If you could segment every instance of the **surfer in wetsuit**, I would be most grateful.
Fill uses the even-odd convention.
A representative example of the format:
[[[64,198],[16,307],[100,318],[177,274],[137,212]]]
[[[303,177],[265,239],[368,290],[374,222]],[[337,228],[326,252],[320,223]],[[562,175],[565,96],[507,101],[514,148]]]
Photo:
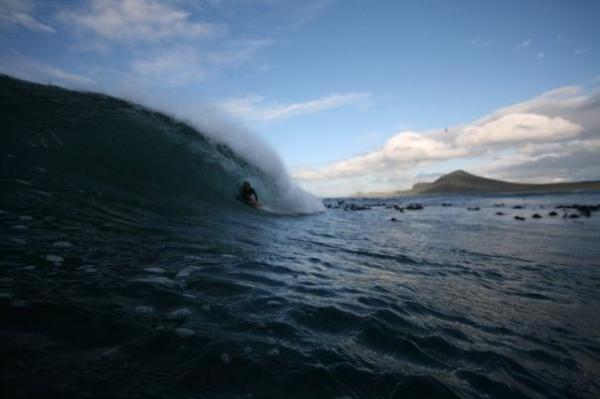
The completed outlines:
[[[258,197],[255,191],[251,186],[249,182],[245,181],[242,186],[240,192],[242,199],[247,203],[252,206],[256,208],[260,206],[259,202],[258,201]]]

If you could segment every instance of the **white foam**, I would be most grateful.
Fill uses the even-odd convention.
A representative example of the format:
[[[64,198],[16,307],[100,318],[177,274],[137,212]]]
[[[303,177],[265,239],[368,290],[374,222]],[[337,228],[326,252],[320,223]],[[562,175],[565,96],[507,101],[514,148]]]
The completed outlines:
[[[93,273],[97,272],[96,268],[94,266],[90,265],[83,265],[78,268],[78,270],[79,270],[86,273]]]
[[[14,228],[12,229],[21,230],[26,230],[28,227],[24,225],[14,225],[10,227]]]
[[[150,306],[146,306],[142,305],[141,306],[137,306],[134,310],[136,313],[146,315],[153,314],[154,312],[154,308]]]
[[[59,265],[64,262],[64,258],[60,256],[56,255],[49,254],[45,256],[45,258],[46,260],[55,264],[55,265]]]
[[[174,286],[176,282],[169,278],[161,276],[158,276],[154,277],[145,277],[132,280],[141,282],[158,284],[168,286]]]
[[[113,355],[117,353],[118,352],[118,348],[111,348],[105,351],[101,354],[104,357],[108,357]]]
[[[272,348],[274,349],[271,349],[266,353],[270,356],[277,356],[281,353],[280,352],[277,348]]]
[[[14,179],[14,181],[19,183],[25,185],[31,186],[33,184],[30,182],[25,180],[19,179]]]
[[[28,301],[22,300],[14,300],[10,302],[10,306],[16,308],[25,308],[30,306],[30,304]]]
[[[26,221],[32,221],[33,219],[33,217],[28,215],[24,215],[19,217],[19,220]]]
[[[182,321],[188,318],[192,313],[189,309],[185,308],[181,308],[171,312],[166,315],[167,319],[173,320]]]
[[[0,280],[0,285],[11,285],[15,283],[15,281],[13,278],[9,277],[1,277]]]
[[[32,189],[31,191],[44,196],[48,197],[52,197],[52,194],[41,190]]]
[[[180,270],[176,273],[176,277],[178,278],[182,278],[189,277],[191,273],[195,272],[195,271],[200,269],[199,267],[195,266],[189,266]]]
[[[207,304],[203,304],[205,305],[202,305],[202,310],[206,312],[211,310],[211,306]]]
[[[49,130],[47,130],[58,144],[61,146],[64,146],[64,144],[57,136],[53,131]]]

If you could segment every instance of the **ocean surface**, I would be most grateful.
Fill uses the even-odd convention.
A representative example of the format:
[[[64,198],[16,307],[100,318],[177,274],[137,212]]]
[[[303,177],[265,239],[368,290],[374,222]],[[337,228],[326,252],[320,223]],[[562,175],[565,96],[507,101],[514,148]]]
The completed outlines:
[[[283,174],[271,173],[255,156],[240,156],[234,145],[159,113],[106,96],[78,93],[0,77],[0,255],[0,398],[574,398],[600,398],[600,212],[587,217],[573,209],[555,209],[557,205],[600,204],[600,193],[542,195],[399,198],[382,200],[325,200],[325,204],[293,187]],[[258,212],[235,199],[238,185],[249,178],[267,209]],[[423,203],[424,209],[399,211],[391,206]],[[347,204],[370,207],[364,210],[347,211]]]

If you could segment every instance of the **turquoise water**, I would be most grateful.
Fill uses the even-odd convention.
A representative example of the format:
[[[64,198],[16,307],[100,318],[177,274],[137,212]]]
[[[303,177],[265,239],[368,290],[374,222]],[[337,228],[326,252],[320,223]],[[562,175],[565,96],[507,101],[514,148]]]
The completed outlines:
[[[560,204],[600,204],[600,193],[488,197],[438,197],[369,201],[347,200],[360,205],[378,205],[362,211],[345,211],[343,207],[319,212],[307,195],[300,204],[286,199],[287,185],[224,145],[168,117],[108,97],[79,94],[2,78],[0,102],[3,124],[0,158],[2,189],[0,196],[0,396],[8,398],[93,397],[128,398],[281,398],[505,398],[594,398],[600,394],[600,245],[600,214],[573,219],[547,216]],[[255,211],[234,199],[239,179],[251,179],[261,196],[277,213]],[[398,212],[389,205],[423,202],[424,210]]]

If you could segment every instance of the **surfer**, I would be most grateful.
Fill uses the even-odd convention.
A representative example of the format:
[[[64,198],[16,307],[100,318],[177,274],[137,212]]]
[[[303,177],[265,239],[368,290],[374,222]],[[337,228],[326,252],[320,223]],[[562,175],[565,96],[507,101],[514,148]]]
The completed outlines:
[[[248,181],[244,181],[242,186],[240,192],[242,199],[251,206],[256,208],[260,207],[260,203],[258,201],[258,197],[254,189],[253,189]]]

